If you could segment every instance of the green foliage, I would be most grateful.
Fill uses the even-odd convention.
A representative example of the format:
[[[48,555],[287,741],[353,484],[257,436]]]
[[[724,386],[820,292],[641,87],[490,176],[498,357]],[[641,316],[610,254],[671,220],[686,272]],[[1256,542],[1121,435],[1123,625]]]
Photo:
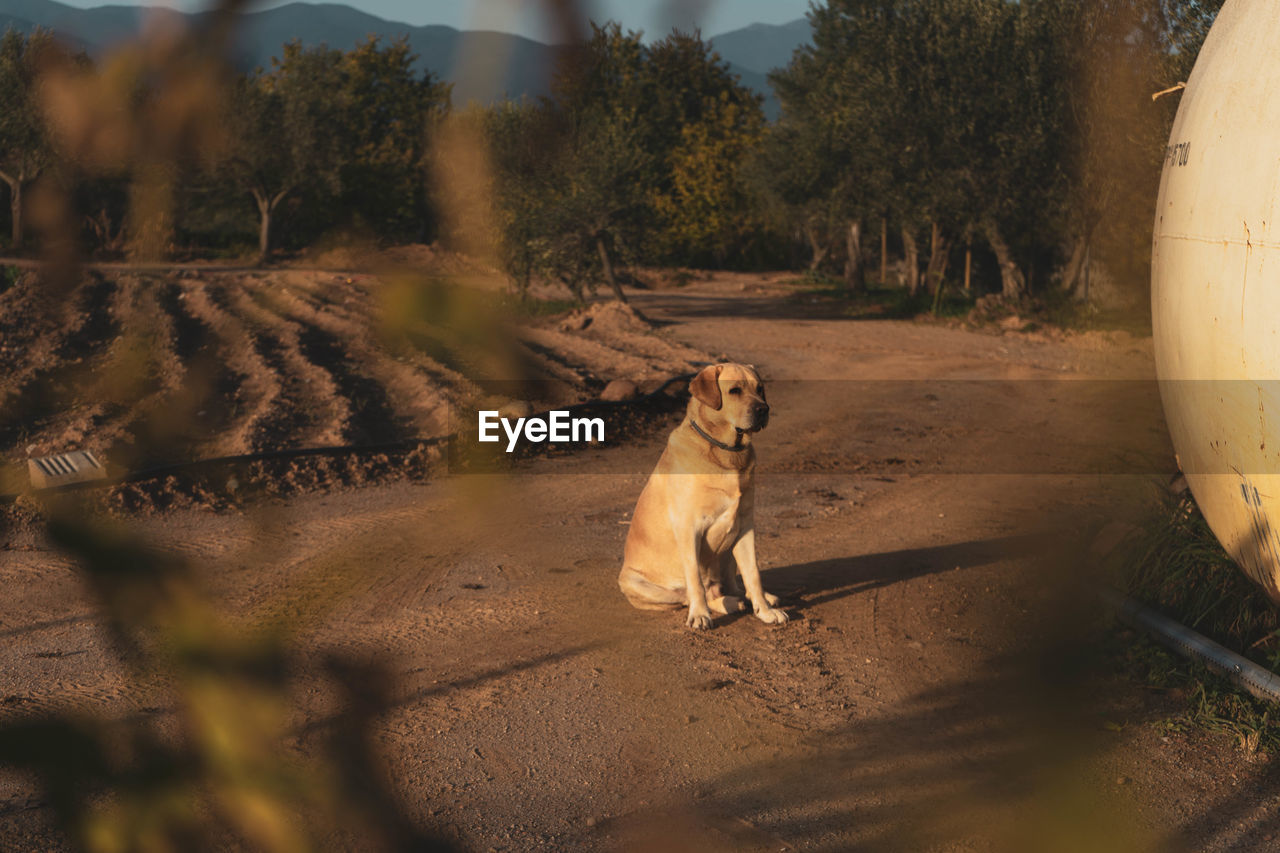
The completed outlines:
[[[414,56],[403,39],[382,48],[374,37],[346,53],[324,47],[304,49],[298,41],[287,44],[271,70],[237,80],[232,91],[228,119],[233,149],[222,165],[226,179],[254,198],[262,225],[260,252],[268,252],[270,215],[288,198],[307,200],[305,215],[294,219],[312,240],[322,228],[341,223],[360,225],[388,237],[421,238],[430,226],[425,177],[429,134],[447,106],[448,87],[436,82],[429,73],[414,74]]]
[[[707,104],[704,121],[684,125],[679,143],[668,157],[671,183],[669,191],[655,196],[653,209],[660,224],[660,256],[689,262],[724,266],[734,252],[748,243],[759,226],[743,173],[743,163],[759,144],[763,123],[759,109],[754,105],[745,108],[722,93],[721,97]]]
[[[1222,0],[830,0],[811,9],[812,42],[771,78],[784,109],[780,121],[765,123],[760,102],[698,34],[673,33],[649,44],[615,24],[594,28],[587,43],[567,52],[547,99],[475,109],[492,170],[466,191],[483,197],[485,215],[466,227],[477,245],[490,245],[519,290],[535,275],[563,282],[578,299],[629,264],[741,267],[785,255],[834,271],[843,261],[846,287],[859,289],[877,225],[885,220],[910,290],[956,278],[962,244],[996,257],[979,270],[978,293],[998,285],[1007,295],[1074,293],[1087,254],[1120,283],[1145,286],[1159,158],[1178,96],[1151,103],[1150,94],[1185,78]],[[449,87],[418,67],[406,42],[370,39],[348,52],[288,44],[271,67],[235,81],[226,100],[226,145],[217,174],[200,174],[185,160],[164,163],[149,180],[178,184],[173,222],[184,239],[223,253],[256,237],[264,255],[273,240],[296,247],[338,232],[395,240],[430,240],[438,226],[428,165],[440,175],[446,146],[432,147],[449,102]],[[63,159],[49,144],[35,100],[37,57],[49,45],[47,34],[0,38],[0,175],[13,197]],[[87,236],[109,255],[121,252],[121,224],[140,197],[136,184],[150,157],[128,169],[100,171],[75,189]],[[130,53],[108,72],[162,102],[166,83]],[[120,135],[139,123],[126,108]],[[861,223],[861,247],[851,237],[850,224]],[[77,179],[74,164],[58,174]],[[167,195],[152,187],[158,208]]]
[[[426,186],[426,169],[429,139],[448,106],[450,85],[438,82],[430,72],[415,73],[413,66],[416,58],[403,38],[381,48],[375,36],[342,56],[342,78],[339,100],[345,107],[342,125],[345,153],[341,169],[341,206],[350,211],[355,222],[386,238],[421,238],[432,226]]]
[[[39,30],[26,37],[14,29],[6,29],[0,39],[0,181],[7,185],[10,197],[12,248],[20,248],[23,241],[22,196],[23,189],[51,165],[55,155],[44,125],[36,90],[37,69],[42,53],[54,49],[51,33]]]
[[[782,118],[766,136],[755,173],[775,222],[779,215],[810,241],[816,263],[841,236],[844,222],[885,217],[913,243],[928,225],[938,226],[929,259],[930,287],[948,266],[950,247],[974,236],[984,238],[998,258],[1003,292],[1014,297],[1052,278],[1071,291],[1080,275],[1087,245],[1121,282],[1145,287],[1151,221],[1150,208],[1175,101],[1152,105],[1149,95],[1185,74],[1220,3],[1216,0],[870,0],[833,0],[810,11],[814,42],[771,78],[784,108]]]
[[[35,91],[36,65],[41,50],[52,47],[52,36],[40,30],[28,37],[10,28],[0,38],[0,169],[13,174],[25,173],[31,178],[47,164],[52,155],[41,117]]]
[[[595,28],[591,40],[560,69],[551,98],[538,104],[505,104],[489,110],[486,131],[495,172],[499,257],[519,289],[535,274],[563,282],[577,299],[596,287],[614,265],[640,262],[725,263],[756,236],[754,206],[740,169],[757,143],[764,123],[759,98],[740,85],[717,55],[697,36],[675,33],[651,46],[614,24]]]
[[[851,294],[843,280],[818,271],[811,271],[794,283],[807,285],[792,296],[792,301],[802,304],[823,304],[835,315],[858,319],[905,319],[928,313],[941,317],[957,317],[966,315],[974,304],[972,299],[946,289],[934,294],[922,292],[912,293],[903,288],[871,286]]]

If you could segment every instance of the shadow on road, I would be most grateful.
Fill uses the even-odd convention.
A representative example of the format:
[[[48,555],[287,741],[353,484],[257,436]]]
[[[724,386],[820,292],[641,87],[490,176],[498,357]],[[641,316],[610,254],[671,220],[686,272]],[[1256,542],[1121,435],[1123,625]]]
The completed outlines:
[[[991,664],[996,673],[928,689],[845,728],[816,736],[809,754],[767,761],[725,775],[710,784],[699,810],[741,818],[795,849],[927,850],[950,849],[1135,851],[1155,848],[1157,840],[1144,833],[1110,791],[1098,785],[1086,766],[1105,746],[1104,733],[1089,727],[1069,689],[1030,677],[1022,660]]]
[[[828,559],[770,569],[765,574],[767,587],[781,595],[798,598],[806,608],[918,577],[985,565],[1002,560],[1045,553],[1051,546],[1052,539],[1049,534],[1024,534],[944,545]]]

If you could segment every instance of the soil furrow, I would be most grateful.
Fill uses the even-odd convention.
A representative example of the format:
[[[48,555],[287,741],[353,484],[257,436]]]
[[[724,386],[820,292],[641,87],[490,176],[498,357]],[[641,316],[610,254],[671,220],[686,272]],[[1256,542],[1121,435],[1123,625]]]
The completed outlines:
[[[424,376],[412,367],[389,357],[385,350],[375,348],[368,343],[374,332],[369,323],[343,318],[338,313],[315,305],[311,300],[288,289],[282,289],[276,299],[291,318],[317,329],[335,342],[340,342],[352,377],[344,380],[350,393],[369,395],[375,386],[382,394],[373,396],[372,403],[376,410],[381,406],[392,417],[398,430],[404,434],[435,435],[447,430],[450,389],[442,387],[429,376]],[[336,367],[344,367],[341,358],[330,363]]]
[[[350,414],[350,403],[343,397],[330,373],[310,360],[303,351],[299,341],[300,326],[280,316],[265,306],[261,296],[242,283],[226,288],[227,307],[255,330],[255,347],[280,378],[282,390],[281,404],[254,438],[255,445],[263,449],[285,446],[332,445],[341,443]]]
[[[291,294],[310,308],[309,316],[329,316],[369,340],[376,340],[383,350],[383,356],[408,367],[406,378],[416,386],[424,381],[452,402],[475,397],[480,393],[473,380],[476,371],[437,334],[432,334],[425,328],[409,331],[401,329],[391,332],[384,328],[383,306],[375,302],[370,291],[339,279],[329,284],[311,281],[304,277],[290,278]],[[348,294],[340,299],[334,288]]]
[[[243,377],[238,392],[242,408],[229,425],[226,436],[219,442],[219,454],[243,453],[255,448],[254,440],[263,421],[271,415],[281,395],[281,386],[279,377],[257,348],[255,339],[240,319],[226,310],[213,299],[210,293],[214,286],[196,282],[185,290],[188,307],[194,315],[216,333],[221,343],[226,365]]]
[[[0,294],[0,400],[6,388],[12,387],[11,382],[30,369],[39,345],[45,341],[47,349],[51,341],[41,337],[40,330],[43,317],[37,275],[29,272],[18,276]],[[8,274],[0,267],[0,286],[8,280]]]
[[[109,309],[115,328],[123,333],[111,339],[104,350],[83,373],[73,399],[53,418],[33,429],[28,439],[36,448],[35,453],[42,454],[79,449],[89,450],[101,455],[115,439],[131,412],[138,405],[138,395],[134,388],[134,369],[126,337],[133,320],[131,307],[136,293],[136,279],[123,278],[115,281]]]
[[[186,305],[187,295],[179,284],[170,282],[160,287],[156,293],[158,304],[171,321],[173,349],[181,364],[184,376],[182,392],[175,401],[173,434],[161,439],[160,444],[167,445],[165,452],[154,461],[167,461],[176,452],[188,455],[219,452],[223,445],[221,438],[237,420],[244,405],[241,390],[246,377],[227,364],[217,333],[206,323],[197,317]]]
[[[121,284],[128,292],[128,298],[120,301],[121,323],[126,332],[118,359],[119,369],[129,374],[118,378],[126,386],[119,393],[133,398],[125,419],[114,425],[110,444],[104,451],[108,459],[123,467],[132,468],[143,459],[156,456],[143,451],[158,437],[169,431],[171,403],[182,396],[184,384],[184,369],[173,348],[174,333],[171,318],[157,303],[155,281],[130,277],[121,278]]]
[[[110,310],[110,304],[117,287],[115,282],[91,274],[87,285],[80,289],[73,314],[80,319],[72,331],[52,345],[48,354],[48,365],[34,370],[0,403],[0,447],[11,450],[42,430],[50,419],[64,413],[78,398],[88,372],[87,363],[104,353],[119,330]]]
[[[532,341],[526,339],[516,341],[526,364],[543,375],[534,378],[565,382],[575,387],[579,387],[590,381],[590,373],[572,363],[557,352]]]
[[[542,329],[523,329],[521,335],[523,343],[536,345],[546,352],[564,353],[566,360],[580,364],[607,366],[608,374],[601,377],[605,379],[624,378],[638,381],[665,375],[668,371],[666,366],[656,366],[646,359],[638,357],[625,349],[616,349],[598,341],[583,337]]]
[[[390,441],[411,435],[405,424],[396,416],[384,390],[377,382],[360,373],[352,364],[340,339],[316,326],[299,324],[298,342],[303,354],[313,363],[322,366],[331,376],[335,385],[348,403],[350,415],[343,431],[344,441],[355,444],[374,443]]]

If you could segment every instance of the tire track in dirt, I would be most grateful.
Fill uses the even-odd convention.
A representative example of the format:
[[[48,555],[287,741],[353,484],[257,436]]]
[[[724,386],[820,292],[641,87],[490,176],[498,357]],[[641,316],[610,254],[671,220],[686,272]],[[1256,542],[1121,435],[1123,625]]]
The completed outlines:
[[[42,681],[22,692],[6,695],[0,703],[0,720],[34,716],[54,716],[71,711],[79,713],[101,713],[105,710],[113,716],[137,712],[146,700],[139,696],[134,686],[121,678],[115,671],[101,671],[79,677]]]

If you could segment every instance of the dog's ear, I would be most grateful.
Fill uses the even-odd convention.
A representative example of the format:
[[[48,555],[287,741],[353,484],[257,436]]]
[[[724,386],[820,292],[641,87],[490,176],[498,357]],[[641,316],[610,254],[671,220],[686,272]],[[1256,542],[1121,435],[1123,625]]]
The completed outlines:
[[[724,365],[714,365],[703,368],[691,381],[689,389],[693,397],[705,405],[715,410],[719,410],[722,405],[722,395],[717,381]]]

